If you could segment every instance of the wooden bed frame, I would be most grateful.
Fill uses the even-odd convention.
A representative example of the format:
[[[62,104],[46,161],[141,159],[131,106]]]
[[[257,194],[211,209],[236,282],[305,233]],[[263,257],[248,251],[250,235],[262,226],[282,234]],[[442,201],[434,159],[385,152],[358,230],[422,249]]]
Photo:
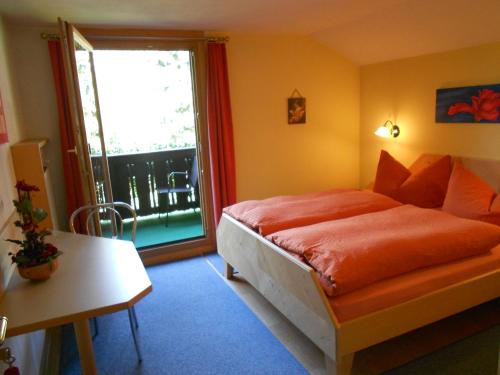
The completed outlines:
[[[217,248],[226,263],[226,278],[233,278],[233,267],[299,329],[324,352],[327,374],[349,374],[355,352],[460,312],[500,296],[500,269],[494,270],[407,301],[351,320],[340,323],[333,312],[315,271],[243,224],[223,213],[217,232]],[[500,161],[461,158],[464,165],[500,191]]]

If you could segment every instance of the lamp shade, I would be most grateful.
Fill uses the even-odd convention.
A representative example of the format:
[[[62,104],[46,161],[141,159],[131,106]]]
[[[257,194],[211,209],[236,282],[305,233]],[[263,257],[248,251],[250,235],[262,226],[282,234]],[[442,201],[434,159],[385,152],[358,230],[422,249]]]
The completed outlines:
[[[391,132],[390,132],[389,128],[383,125],[382,125],[373,133],[379,137],[388,138],[391,136]]]
[[[374,134],[380,137],[387,138],[394,137],[394,138],[398,137],[400,133],[400,129],[397,125],[392,123],[392,121],[388,120],[374,132]]]

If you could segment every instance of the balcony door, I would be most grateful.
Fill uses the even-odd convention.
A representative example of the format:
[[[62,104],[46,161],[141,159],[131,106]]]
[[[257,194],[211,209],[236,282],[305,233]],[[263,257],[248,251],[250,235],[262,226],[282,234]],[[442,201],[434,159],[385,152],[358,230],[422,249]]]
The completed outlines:
[[[92,47],[88,41],[82,36],[74,26],[59,19],[59,26],[64,54],[64,66],[66,74],[66,80],[70,102],[72,126],[76,146],[74,150],[68,150],[77,158],[84,185],[85,198],[88,204],[93,204],[114,201],[110,187],[110,179],[100,111]],[[97,160],[103,172],[103,178],[100,186],[96,185],[94,177],[92,159]],[[99,202],[97,189],[102,189],[99,195],[105,198]]]
[[[204,45],[198,41],[176,41],[135,37],[126,42],[122,36],[113,38],[99,37],[87,41],[75,27],[60,20],[61,33],[64,37],[67,67],[73,101],[74,131],[78,146],[76,152],[90,203],[124,201],[134,207],[139,217],[136,246],[146,262],[151,263],[214,249],[214,232],[211,218],[210,183],[207,152],[208,148],[204,101],[199,95],[204,93]],[[102,222],[103,236],[111,231],[112,223]]]

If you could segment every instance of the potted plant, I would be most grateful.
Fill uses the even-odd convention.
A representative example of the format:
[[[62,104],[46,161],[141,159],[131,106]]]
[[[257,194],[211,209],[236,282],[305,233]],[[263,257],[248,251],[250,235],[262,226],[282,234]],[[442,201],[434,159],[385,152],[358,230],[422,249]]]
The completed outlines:
[[[21,228],[24,240],[8,239],[6,240],[20,246],[19,250],[14,253],[9,253],[13,263],[16,263],[20,275],[25,278],[36,281],[40,281],[47,280],[58,267],[58,256],[62,254],[55,246],[49,243],[45,243],[45,237],[51,234],[50,230],[40,229],[39,224],[47,218],[47,213],[44,209],[33,207],[30,192],[40,191],[37,186],[27,184],[24,180],[16,182],[18,200],[13,201],[16,209],[19,215],[19,220],[15,221],[15,226]]]

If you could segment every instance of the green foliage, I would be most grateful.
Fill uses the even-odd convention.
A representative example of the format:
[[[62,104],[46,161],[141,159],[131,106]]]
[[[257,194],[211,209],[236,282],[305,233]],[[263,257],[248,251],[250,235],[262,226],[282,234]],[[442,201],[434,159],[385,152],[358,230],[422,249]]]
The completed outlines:
[[[180,107],[179,107],[174,111],[177,113],[183,113],[190,112],[191,110],[191,104],[187,104],[187,105]]]
[[[40,208],[36,208],[34,209],[33,210],[33,220],[37,223],[39,223],[46,219],[48,215],[46,211]]]

